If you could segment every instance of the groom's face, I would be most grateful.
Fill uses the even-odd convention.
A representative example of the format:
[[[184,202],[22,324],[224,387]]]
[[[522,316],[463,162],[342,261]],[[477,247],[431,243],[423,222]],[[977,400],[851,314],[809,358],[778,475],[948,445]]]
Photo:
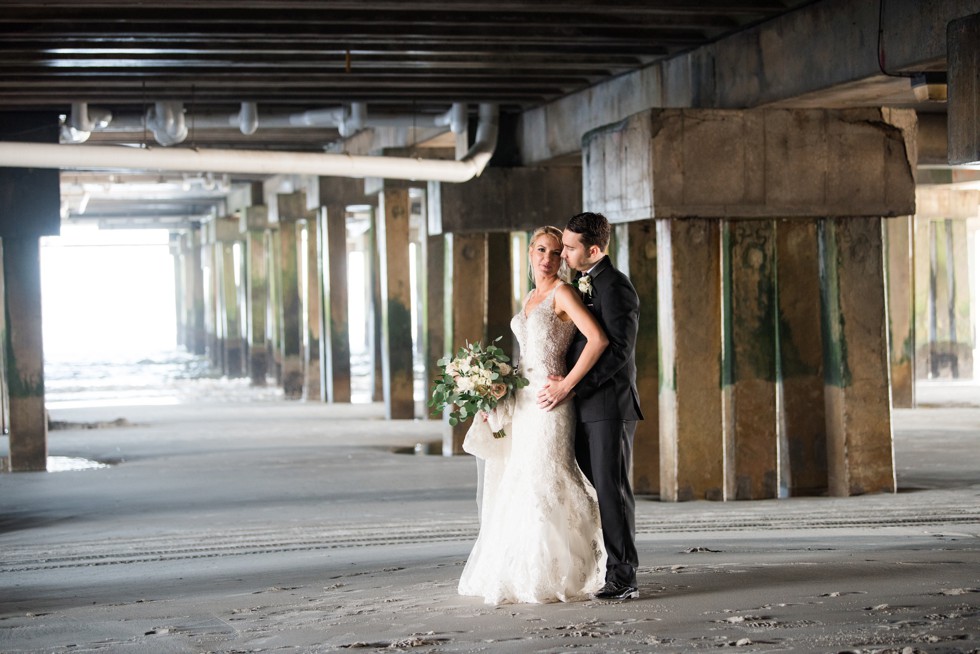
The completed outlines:
[[[566,262],[570,268],[582,272],[588,271],[596,262],[601,254],[596,246],[586,248],[583,242],[580,234],[566,229],[563,233],[562,242],[562,257]]]

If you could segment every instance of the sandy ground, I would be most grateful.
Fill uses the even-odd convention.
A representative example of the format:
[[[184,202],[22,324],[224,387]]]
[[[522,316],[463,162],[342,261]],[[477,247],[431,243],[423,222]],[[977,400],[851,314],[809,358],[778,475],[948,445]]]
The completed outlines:
[[[637,505],[641,600],[620,603],[487,606],[456,594],[456,581],[476,533],[474,460],[412,454],[415,444],[438,440],[438,425],[424,421],[385,422],[379,405],[332,406],[292,402],[230,382],[213,382],[174,405],[145,406],[51,407],[52,419],[71,424],[50,434],[50,455],[110,462],[110,467],[69,472],[0,474],[0,652],[687,652],[726,649],[748,652],[978,652],[980,639],[980,386],[924,387],[918,397],[925,407],[894,412],[899,493],[849,498],[802,498],[755,502],[670,504],[641,496]]]

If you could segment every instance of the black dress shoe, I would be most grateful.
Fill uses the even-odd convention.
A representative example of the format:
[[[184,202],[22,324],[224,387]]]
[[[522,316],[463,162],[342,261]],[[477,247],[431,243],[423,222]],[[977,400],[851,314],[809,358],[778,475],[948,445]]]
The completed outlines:
[[[598,591],[592,596],[596,599],[603,600],[614,600],[639,599],[638,587],[631,585],[627,585],[609,581]]]

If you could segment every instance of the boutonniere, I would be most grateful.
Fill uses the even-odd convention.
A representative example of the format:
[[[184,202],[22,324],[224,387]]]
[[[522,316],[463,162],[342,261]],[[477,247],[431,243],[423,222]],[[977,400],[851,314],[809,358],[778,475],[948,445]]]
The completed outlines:
[[[591,296],[593,291],[592,283],[591,277],[587,274],[580,277],[577,281],[577,288],[583,295],[587,296]]]

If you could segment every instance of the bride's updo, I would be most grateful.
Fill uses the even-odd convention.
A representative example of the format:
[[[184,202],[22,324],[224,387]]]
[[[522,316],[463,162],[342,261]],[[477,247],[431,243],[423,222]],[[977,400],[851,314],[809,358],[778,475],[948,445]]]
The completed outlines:
[[[555,239],[560,249],[562,248],[562,240],[563,232],[559,228],[550,225],[546,225],[536,229],[529,239],[528,254],[529,258],[535,243],[541,235],[548,235]],[[565,282],[571,282],[572,278],[572,272],[563,258],[562,258],[557,275],[559,279]],[[531,282],[534,282],[533,270],[529,267],[528,272],[528,276]]]

